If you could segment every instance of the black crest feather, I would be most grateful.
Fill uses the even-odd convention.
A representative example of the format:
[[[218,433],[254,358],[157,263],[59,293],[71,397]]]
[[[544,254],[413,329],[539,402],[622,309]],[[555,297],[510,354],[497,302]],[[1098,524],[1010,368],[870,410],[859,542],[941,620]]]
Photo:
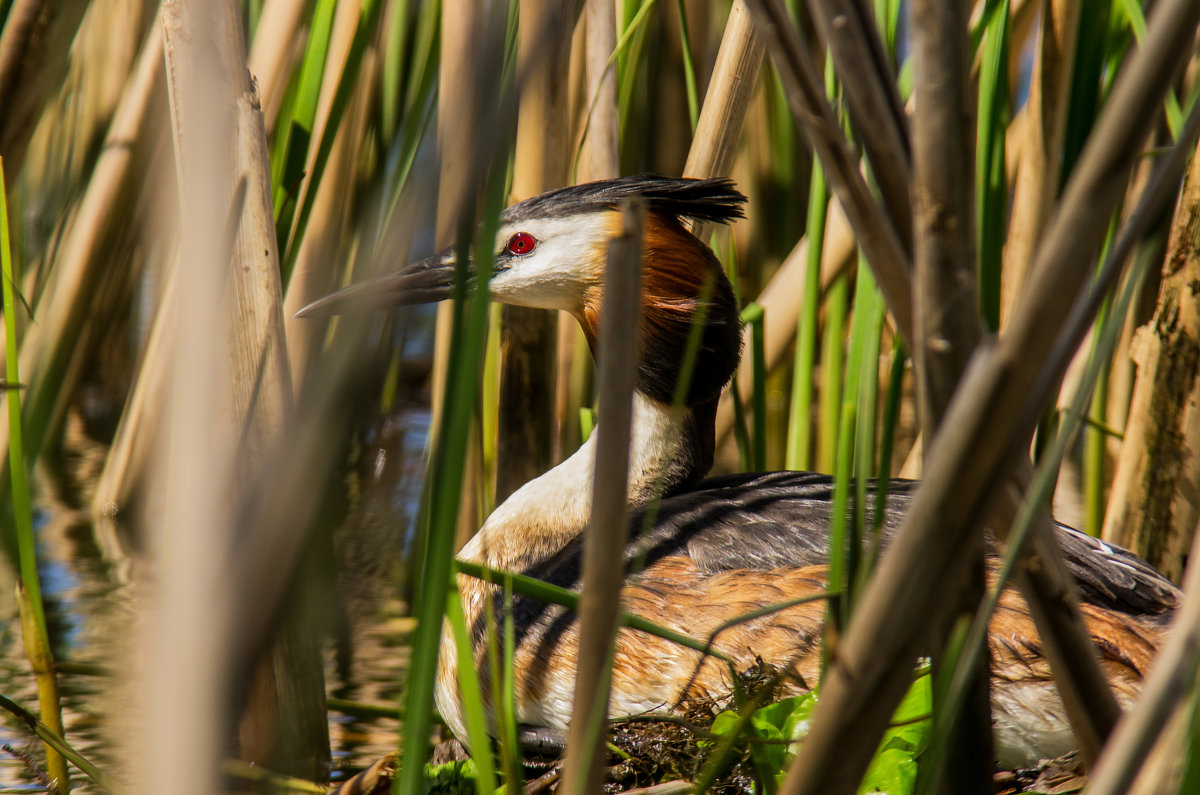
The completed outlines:
[[[677,217],[707,222],[726,223],[745,216],[742,207],[747,198],[736,189],[733,181],[725,178],[709,179],[676,178],[652,174],[644,174],[588,183],[550,191],[513,205],[505,211],[504,220],[508,222],[538,217],[568,215],[576,213],[615,210],[624,198],[640,196],[647,200],[651,208]]]

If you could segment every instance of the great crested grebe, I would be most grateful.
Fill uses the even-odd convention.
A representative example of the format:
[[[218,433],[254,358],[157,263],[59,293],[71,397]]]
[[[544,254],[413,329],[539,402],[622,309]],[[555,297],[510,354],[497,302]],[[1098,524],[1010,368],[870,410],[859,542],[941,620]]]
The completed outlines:
[[[619,202],[636,195],[647,202],[643,250],[643,318],[630,452],[628,573],[621,597],[627,610],[702,641],[723,623],[765,605],[824,591],[832,490],[829,477],[800,471],[744,474],[701,480],[714,462],[715,405],[739,363],[741,343],[738,309],[729,283],[711,250],[682,226],[681,219],[726,223],[742,215],[743,197],[728,179],[696,180],[644,175],[579,185],[549,192],[510,206],[500,219],[490,297],[502,303],[568,311],[578,320],[594,353],[598,336],[607,241],[620,231]],[[1178,589],[1132,553],[1061,526],[1057,538],[1083,596],[1082,611],[1112,688],[1123,705],[1131,703],[1179,598]],[[576,589],[580,588],[581,536],[590,516],[594,436],[569,458],[516,491],[490,515],[458,557]],[[998,762],[1007,767],[1027,766],[1069,751],[1075,744],[1026,605],[1014,590],[1008,588],[990,622],[993,718]],[[727,664],[631,628],[619,632],[613,665],[611,715],[667,714],[692,698],[727,696],[731,688]],[[534,727],[565,728],[571,716],[578,625],[573,613],[519,595],[514,602],[517,719]],[[817,681],[824,604],[816,600],[737,625],[719,634],[714,645],[744,670],[760,658],[790,672],[790,686],[798,691]],[[444,300],[450,295],[456,254],[450,249],[392,274],[342,290],[307,306],[302,314],[333,314],[364,305],[387,307]],[[466,738],[458,691],[456,654],[448,632],[443,638],[436,696],[438,710],[457,737]],[[704,294],[703,343],[681,416],[669,409],[688,335]],[[480,580],[459,576],[464,609],[478,651],[477,666],[486,670],[484,604],[495,592]],[[911,484],[893,482],[882,527],[886,543],[907,506]],[[650,528],[644,513],[660,497]]]

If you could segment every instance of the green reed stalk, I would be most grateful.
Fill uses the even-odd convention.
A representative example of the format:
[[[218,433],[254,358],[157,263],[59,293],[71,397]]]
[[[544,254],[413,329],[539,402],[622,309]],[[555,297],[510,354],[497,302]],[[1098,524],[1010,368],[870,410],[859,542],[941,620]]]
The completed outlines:
[[[871,539],[856,578],[852,592],[852,599],[857,599],[863,592],[882,549],[882,528],[885,517],[891,474],[895,435],[903,396],[903,377],[908,357],[901,338],[897,337],[893,341],[893,355],[881,425],[874,499],[874,521],[871,530]]]
[[[694,135],[698,122],[700,102],[698,94],[696,72],[691,53],[691,47],[686,5],[685,0],[677,0],[677,7],[679,19],[681,46],[690,124],[690,130]]]
[[[852,611],[849,584],[856,581],[862,550],[864,504],[868,479],[874,474],[875,430],[875,407],[877,403],[879,334],[883,315],[882,299],[869,268],[860,260],[855,288],[853,321],[840,416],[830,532],[829,571],[829,588],[843,595],[831,603],[829,619],[835,627],[842,628],[848,624]]]
[[[1187,733],[1185,738],[1186,748],[1178,792],[1200,792],[1200,677],[1193,684],[1192,704],[1189,712]]]
[[[468,666],[458,665],[458,680],[468,738],[476,768],[477,795],[490,795],[497,790],[495,769],[488,728],[487,712],[476,668],[472,665]],[[450,587],[447,596],[446,616],[454,636],[458,660],[474,660],[474,654],[466,625],[459,593],[456,587]]]
[[[1101,532],[1106,511],[1106,482],[1108,433],[1105,428],[1108,399],[1108,387],[1112,364],[1112,359],[1099,348],[1100,329],[1104,328],[1112,308],[1112,295],[1105,298],[1097,313],[1088,356],[1088,362],[1098,362],[1101,372],[1088,408],[1088,422],[1083,429],[1082,481],[1084,516],[1084,531],[1098,538]],[[1105,260],[1119,226],[1121,212],[1118,208],[1111,221],[1100,255],[1101,263]],[[1134,256],[1142,256],[1140,251]]]
[[[646,22],[649,12],[656,4],[656,0],[625,0],[621,7],[621,17],[618,28],[617,59],[618,115],[620,150],[623,158],[628,154],[636,152],[635,148],[625,144],[630,133],[631,112],[642,64],[645,59],[647,27]]]
[[[1006,135],[1010,117],[1009,98],[1010,1],[1003,0],[998,11],[987,24],[982,67],[979,82],[978,117],[978,142],[976,150],[976,205],[979,234],[979,299],[983,322],[990,331],[998,330],[1000,319],[1002,257],[1006,232],[1009,196],[1006,180]]]
[[[272,179],[279,251],[285,251],[306,166],[330,41],[336,0],[317,0],[311,19],[308,40],[298,77],[287,102],[281,108],[277,126],[276,146],[272,154]]]
[[[19,357],[15,292],[3,158],[0,156],[0,253],[5,331],[6,385],[9,419],[9,466],[12,489],[12,503],[18,552],[19,570],[18,604],[22,634],[27,656],[36,679],[42,720],[52,733],[62,736],[63,728],[57,678],[46,621],[39,577],[36,546],[32,522],[32,501],[26,472],[19,393]],[[64,756],[48,741],[46,749],[47,770],[62,792],[69,792],[69,775]]]
[[[502,575],[503,609],[503,631],[498,645],[494,613],[491,609],[491,599],[488,605],[488,626],[489,638],[488,651],[491,667],[498,741],[506,791],[513,795],[520,793],[521,773],[521,751],[518,736],[518,725],[514,658],[515,650],[515,636],[512,613],[512,574],[505,571]]]
[[[402,758],[395,789],[397,795],[420,795],[424,790],[424,763],[428,757],[433,695],[446,594],[450,586],[453,549],[464,463],[469,439],[472,412],[478,388],[488,316],[487,294],[481,290],[467,295],[467,269],[471,260],[470,227],[460,227],[458,246],[459,257],[453,294],[449,371],[442,398],[444,407],[430,463],[427,537],[413,612],[419,621],[412,637],[412,653],[405,697],[405,730],[402,740]],[[487,284],[493,264],[492,246],[504,197],[504,181],[493,174],[487,186],[485,218],[478,239],[490,243],[474,248],[477,283]],[[472,665],[470,656],[460,664]]]
[[[843,274],[835,279],[829,288],[825,305],[825,323],[822,335],[821,368],[821,385],[818,399],[817,470],[829,473],[833,472],[836,465],[838,430],[840,424],[842,400],[842,376],[845,365],[844,343],[848,308],[847,304],[849,284],[847,275]]]
[[[734,414],[733,431],[738,454],[738,467],[740,471],[750,471],[754,466],[754,456],[751,432],[747,422],[744,404],[740,389],[735,378],[729,386]]]
[[[404,98],[403,85],[408,59],[411,54],[408,49],[410,16],[407,7],[397,5],[392,9],[384,32],[383,55],[383,66],[381,70],[380,117],[382,137],[389,142],[395,137],[402,109],[401,104]],[[436,6],[436,2],[426,4]]]
[[[0,695],[0,707],[21,719],[23,723],[60,756],[73,764],[96,784],[113,795],[122,795],[126,791],[116,780],[91,762],[63,739],[61,732],[55,732],[35,715],[5,696]]]
[[[1106,475],[1107,471],[1107,449],[1110,432],[1106,427],[1109,398],[1109,382],[1112,369],[1112,359],[1106,359],[1101,362],[1102,371],[1089,408],[1089,421],[1084,433],[1083,474],[1084,507],[1084,532],[1098,537],[1101,532],[1107,508]],[[1110,309],[1108,300],[1099,311],[1097,318],[1099,323],[1103,323]]]
[[[312,173],[307,175],[307,188],[303,194],[303,202],[299,205],[293,232],[288,239],[290,243],[286,249],[281,245],[282,275],[285,286],[290,276],[300,249],[299,242],[303,240],[315,202],[319,185],[324,174],[340,123],[355,88],[367,47],[374,38],[381,6],[379,0],[363,0],[358,26],[340,78],[313,162]]]
[[[1110,62],[1110,55],[1117,55],[1109,49],[1115,46],[1110,36],[1111,3],[1103,2],[1089,5],[1086,13],[1081,14],[1074,62],[1071,74],[1071,87],[1067,93],[1069,108],[1063,141],[1059,185],[1065,183],[1066,177],[1073,169],[1099,112],[1102,86],[1106,89],[1119,70],[1120,61]],[[1109,81],[1105,85],[1105,74]]]
[[[804,303],[797,324],[792,393],[789,415],[788,441],[785,461],[787,469],[806,470],[811,467],[813,449],[813,415],[812,411],[820,303],[820,275],[828,202],[828,188],[820,162],[814,158],[810,183],[806,235],[808,243],[804,287]]]
[[[765,334],[765,312],[759,304],[752,302],[744,307],[741,314],[742,322],[751,329],[752,399],[752,415],[751,464],[755,470],[761,471],[766,469],[767,422]]]
[[[877,473],[877,451],[880,345],[886,306],[882,293],[875,284],[872,276],[864,282],[860,279],[855,305],[855,314],[852,341],[852,357],[859,372],[858,380],[853,483],[855,494],[853,509],[854,532],[850,549],[852,565],[847,572],[848,604],[851,610],[858,590],[849,585],[865,580],[868,573],[863,565],[861,554],[867,529],[865,521],[869,482]],[[860,261],[860,273],[871,273],[864,260]]]
[[[384,140],[391,148],[386,167],[389,198],[381,222],[381,228],[387,227],[396,209],[435,109],[432,98],[437,85],[437,62],[436,58],[439,30],[440,2],[420,3],[413,35],[412,53],[402,49],[402,44],[392,42],[392,37],[400,35],[395,20],[389,30],[382,87],[384,92],[381,99]],[[405,10],[399,10],[396,16],[405,16]],[[401,98],[403,102],[402,107],[395,107]],[[389,114],[399,114],[394,120]]]

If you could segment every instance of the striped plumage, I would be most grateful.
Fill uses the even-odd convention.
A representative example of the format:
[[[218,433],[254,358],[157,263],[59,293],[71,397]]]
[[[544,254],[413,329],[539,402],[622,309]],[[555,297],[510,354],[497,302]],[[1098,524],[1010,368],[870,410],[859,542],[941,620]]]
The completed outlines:
[[[494,301],[568,311],[578,319],[594,352],[604,297],[603,275],[607,240],[619,230],[618,204],[625,196],[642,195],[648,203],[643,260],[643,319],[630,457],[631,540],[625,554],[629,567],[622,598],[628,610],[697,639],[706,640],[723,622],[761,606],[824,591],[831,499],[829,478],[802,472],[760,473],[701,480],[713,463],[715,404],[740,359],[740,326],[732,291],[712,251],[683,228],[681,218],[726,222],[740,216],[743,198],[727,180],[688,180],[641,175],[551,191],[515,205],[502,214],[496,246],[496,267],[488,288]],[[1132,554],[1061,526],[1057,537],[1084,599],[1083,614],[1118,700],[1126,705],[1136,696],[1161,634],[1180,598],[1175,587]],[[589,521],[593,451],[590,441],[562,464],[522,487],[493,512],[459,556],[578,590],[582,532]],[[1074,741],[1026,606],[1017,592],[1008,589],[989,625],[994,725],[999,761],[1010,767],[1069,751]],[[731,690],[728,665],[642,632],[626,629],[619,633],[613,673],[612,715],[671,712],[687,698],[720,698]],[[578,623],[568,611],[517,595],[514,604],[518,718],[528,725],[564,728],[570,717]],[[816,681],[824,604],[817,600],[731,627],[717,636],[713,645],[746,669],[758,657],[790,671],[789,688],[802,690]],[[448,295],[455,254],[445,252],[402,271],[324,298],[305,311],[334,312],[353,305],[389,306],[445,299]],[[436,705],[456,735],[465,740],[453,643],[443,637]],[[497,597],[489,585],[462,576],[459,585],[476,649],[475,667],[487,673],[485,600]],[[681,417],[669,411],[691,323],[699,312],[705,321],[703,343]],[[884,547],[904,512],[912,484],[892,482],[882,532]],[[645,527],[646,511],[655,510],[653,526]]]

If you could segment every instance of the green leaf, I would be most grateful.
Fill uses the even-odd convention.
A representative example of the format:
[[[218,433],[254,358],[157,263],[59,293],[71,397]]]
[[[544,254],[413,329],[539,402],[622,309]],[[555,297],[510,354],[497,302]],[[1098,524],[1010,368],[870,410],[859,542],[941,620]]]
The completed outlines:
[[[912,792],[916,781],[918,769],[918,758],[926,743],[930,727],[929,717],[932,705],[932,692],[931,677],[927,669],[916,679],[894,714],[892,727],[885,732],[880,747],[870,765],[860,787],[859,793],[888,793],[892,795]]]
[[[474,761],[470,758],[462,761],[456,761],[443,764],[426,764],[425,769],[428,787],[427,792],[432,794],[445,795],[474,795],[477,786],[476,781],[477,773]]]

